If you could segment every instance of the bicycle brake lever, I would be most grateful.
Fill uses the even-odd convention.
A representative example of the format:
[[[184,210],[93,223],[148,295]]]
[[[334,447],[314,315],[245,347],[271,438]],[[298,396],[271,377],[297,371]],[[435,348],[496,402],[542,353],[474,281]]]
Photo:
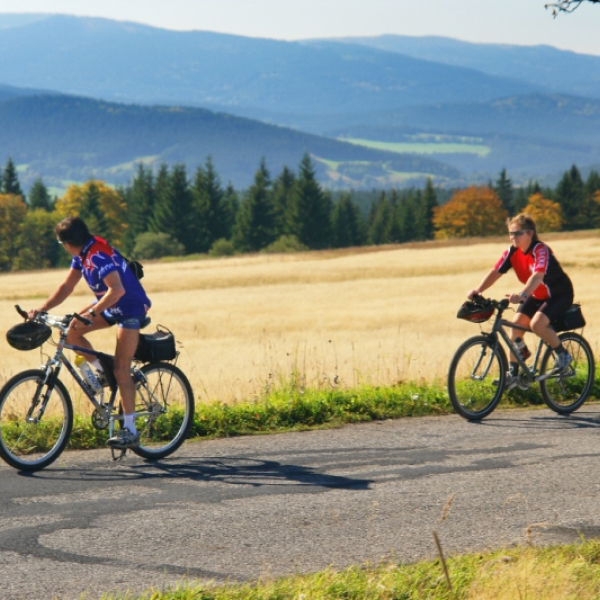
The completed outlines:
[[[87,326],[91,326],[93,323],[93,321],[82,316],[77,313],[73,313],[74,317],[85,325]]]

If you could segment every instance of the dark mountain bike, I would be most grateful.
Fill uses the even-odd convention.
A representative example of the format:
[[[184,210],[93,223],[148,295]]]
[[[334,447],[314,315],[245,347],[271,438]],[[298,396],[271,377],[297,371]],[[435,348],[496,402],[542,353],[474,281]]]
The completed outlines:
[[[579,305],[574,305],[560,322],[552,323],[563,345],[572,357],[571,365],[563,372],[554,369],[555,353],[543,340],[539,340],[531,366],[526,362],[504,328],[510,328],[526,331],[531,330],[503,319],[503,313],[509,306],[508,298],[498,301],[479,297],[464,305],[457,316],[476,323],[483,323],[496,314],[490,331],[466,340],[457,350],[451,362],[448,374],[448,393],[456,412],[468,420],[480,420],[490,414],[499,403],[504,391],[508,370],[507,355],[501,341],[512,351],[519,365],[517,384],[519,388],[525,390],[535,383],[539,384],[543,399],[549,408],[560,414],[566,415],[580,408],[590,394],[595,376],[595,366],[593,354],[589,344],[582,335],[571,330],[581,328],[585,324]]]
[[[90,325],[89,320],[75,313],[62,316],[39,313],[34,320],[16,326],[7,336],[10,344],[21,350],[30,350],[43,345],[51,336],[51,328],[56,328],[60,334],[54,355],[47,358],[41,368],[24,371],[12,377],[0,390],[0,456],[10,465],[22,471],[36,471],[49,465],[58,458],[68,443],[73,427],[73,408],[71,396],[59,377],[63,365],[95,408],[91,417],[92,425],[99,430],[108,429],[108,437],[112,437],[123,420],[122,409],[117,398],[118,386],[113,372],[114,357],[108,354],[71,345],[65,342],[73,318]],[[170,332],[141,335],[131,373],[136,385],[135,418],[136,427],[140,433],[140,444],[131,451],[147,459],[163,459],[178,449],[188,435],[193,422],[194,398],[190,383],[184,373],[174,364],[167,361],[177,358],[174,339]],[[103,367],[104,386],[98,392],[82,376],[64,353],[65,349],[85,352],[98,358]],[[112,450],[114,458],[124,454],[126,450]],[[27,314],[17,306],[18,313],[27,320]]]

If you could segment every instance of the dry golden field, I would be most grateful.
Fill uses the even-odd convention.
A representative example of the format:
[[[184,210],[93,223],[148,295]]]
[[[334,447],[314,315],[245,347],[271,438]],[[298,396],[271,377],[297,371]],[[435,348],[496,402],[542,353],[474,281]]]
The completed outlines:
[[[505,237],[459,243],[440,242],[287,255],[265,255],[177,262],[146,263],[144,284],[153,302],[151,313],[153,325],[161,323],[173,330],[181,344],[180,366],[188,373],[198,400],[229,402],[250,397],[296,374],[308,386],[353,386],[363,383],[389,385],[399,381],[443,381],[451,357],[460,342],[479,331],[478,326],[454,318],[467,290],[477,285],[509,243]],[[600,259],[600,237],[596,231],[544,236],[575,283],[576,300],[581,302],[588,322],[585,333],[598,357],[600,338],[600,302],[597,297]],[[0,322],[5,330],[19,321],[13,304],[34,308],[64,278],[65,270],[1,275]],[[0,382],[21,369],[40,366],[39,352],[16,352],[2,339],[4,360],[0,369]],[[82,281],[73,297],[53,313],[78,310],[87,302],[90,293]],[[522,288],[511,272],[490,291],[497,297]],[[93,334],[98,348],[112,352],[114,331]]]

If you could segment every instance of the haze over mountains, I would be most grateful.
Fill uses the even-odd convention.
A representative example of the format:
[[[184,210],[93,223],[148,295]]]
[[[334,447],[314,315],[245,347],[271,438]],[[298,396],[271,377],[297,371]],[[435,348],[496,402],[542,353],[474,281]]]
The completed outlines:
[[[136,24],[97,19],[62,16],[0,15],[0,118],[0,145],[31,177],[84,178],[93,173],[118,182],[130,178],[135,162],[186,162],[192,170],[210,154],[221,177],[239,187],[248,186],[262,156],[275,174],[284,164],[295,169],[305,151],[312,154],[318,165],[320,178],[330,186],[374,187],[417,182],[430,175],[440,184],[452,185],[494,178],[503,167],[515,181],[557,177],[574,163],[585,169],[600,165],[600,58],[550,48],[471,44],[443,38],[413,38],[398,36],[286,42],[203,32],[174,32]],[[379,150],[342,142],[346,139],[388,143]],[[46,90],[86,98],[59,98],[37,90]]]

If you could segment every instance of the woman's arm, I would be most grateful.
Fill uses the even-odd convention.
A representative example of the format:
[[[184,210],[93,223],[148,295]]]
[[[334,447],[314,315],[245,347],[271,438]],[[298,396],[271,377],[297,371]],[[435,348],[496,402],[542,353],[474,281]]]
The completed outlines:
[[[543,283],[544,276],[544,272],[534,272],[527,281],[521,293],[510,294],[509,301],[512,303],[520,303],[527,299],[527,298],[537,287]]]
[[[484,291],[493,285],[503,275],[495,269],[492,269],[483,279],[480,283],[476,288],[471,290],[467,294],[467,296],[470,300],[473,296],[480,295]]]

